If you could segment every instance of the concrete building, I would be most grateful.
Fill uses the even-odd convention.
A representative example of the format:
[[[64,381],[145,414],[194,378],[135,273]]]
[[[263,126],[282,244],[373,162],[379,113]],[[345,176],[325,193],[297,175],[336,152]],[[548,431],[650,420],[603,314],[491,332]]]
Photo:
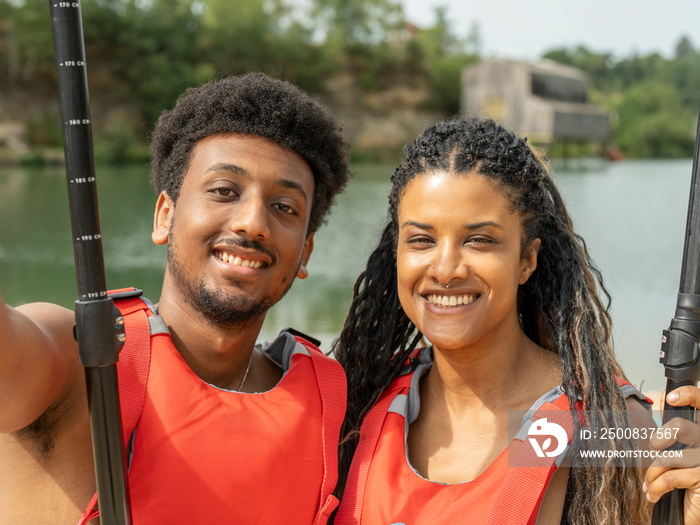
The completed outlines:
[[[574,68],[548,60],[531,63],[495,58],[490,58],[462,70],[461,93],[461,113],[469,115],[490,116],[533,142],[548,144],[556,142],[582,142],[595,141],[603,144],[609,138],[610,120],[608,112],[587,102],[588,77],[583,72]]]

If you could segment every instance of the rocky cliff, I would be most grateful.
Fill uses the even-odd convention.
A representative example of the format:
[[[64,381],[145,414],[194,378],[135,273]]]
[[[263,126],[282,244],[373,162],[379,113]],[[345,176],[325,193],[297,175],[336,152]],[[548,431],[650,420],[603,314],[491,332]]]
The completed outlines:
[[[400,156],[403,145],[411,141],[427,126],[444,116],[427,109],[430,95],[429,90],[424,86],[395,85],[382,90],[370,91],[359,89],[355,80],[350,74],[343,74],[328,80],[323,93],[315,96],[331,110],[343,123],[347,139],[351,143],[353,159],[393,162]],[[57,146],[60,141],[60,122],[58,100],[55,85],[47,85],[3,90],[0,94],[0,163],[12,163],[29,159],[36,161],[61,162],[62,152]],[[120,96],[118,90],[102,79],[90,78],[91,114],[93,122],[93,134],[97,143],[110,140],[115,130],[130,134],[132,143],[146,148],[148,130],[134,104]]]

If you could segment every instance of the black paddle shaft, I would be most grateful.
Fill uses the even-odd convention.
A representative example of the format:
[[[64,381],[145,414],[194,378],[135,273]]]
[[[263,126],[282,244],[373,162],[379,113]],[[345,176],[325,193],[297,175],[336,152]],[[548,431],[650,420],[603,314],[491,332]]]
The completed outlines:
[[[103,525],[123,525],[131,523],[131,517],[120,414],[116,363],[124,338],[123,320],[107,295],[97,197],[84,43],[80,2],[49,0],[51,13],[67,178],[73,242],[79,298],[76,302],[76,334],[81,362],[85,369],[97,488],[101,521]]]
[[[680,284],[675,314],[668,329],[663,332],[660,362],[664,364],[667,380],[666,393],[686,385],[696,385],[700,379],[700,360],[698,342],[700,338],[700,174],[700,116],[699,116],[693,165]],[[681,519],[684,490],[675,490],[664,495],[654,507],[652,525],[676,525]],[[683,407],[673,407],[665,405],[663,415],[663,424],[678,416],[691,421],[695,421],[695,409],[689,406]]]

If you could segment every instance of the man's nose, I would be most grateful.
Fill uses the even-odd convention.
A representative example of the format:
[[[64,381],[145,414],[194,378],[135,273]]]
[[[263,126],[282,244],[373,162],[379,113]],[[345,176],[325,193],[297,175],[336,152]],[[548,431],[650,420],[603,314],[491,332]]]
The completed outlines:
[[[242,236],[252,239],[263,240],[268,238],[270,234],[268,208],[267,203],[260,196],[250,195],[240,201],[231,219],[230,224],[231,230]]]

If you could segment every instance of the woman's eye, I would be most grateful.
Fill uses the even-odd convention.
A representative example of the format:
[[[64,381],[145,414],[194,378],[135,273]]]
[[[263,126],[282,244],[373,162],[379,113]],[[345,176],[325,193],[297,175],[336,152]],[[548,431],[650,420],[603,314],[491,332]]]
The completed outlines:
[[[473,237],[468,239],[467,239],[466,243],[479,244],[491,244],[495,241],[492,241],[494,240],[487,237]]]
[[[433,242],[431,238],[425,237],[413,237],[406,240],[407,244],[416,245],[425,245],[430,244]]]

